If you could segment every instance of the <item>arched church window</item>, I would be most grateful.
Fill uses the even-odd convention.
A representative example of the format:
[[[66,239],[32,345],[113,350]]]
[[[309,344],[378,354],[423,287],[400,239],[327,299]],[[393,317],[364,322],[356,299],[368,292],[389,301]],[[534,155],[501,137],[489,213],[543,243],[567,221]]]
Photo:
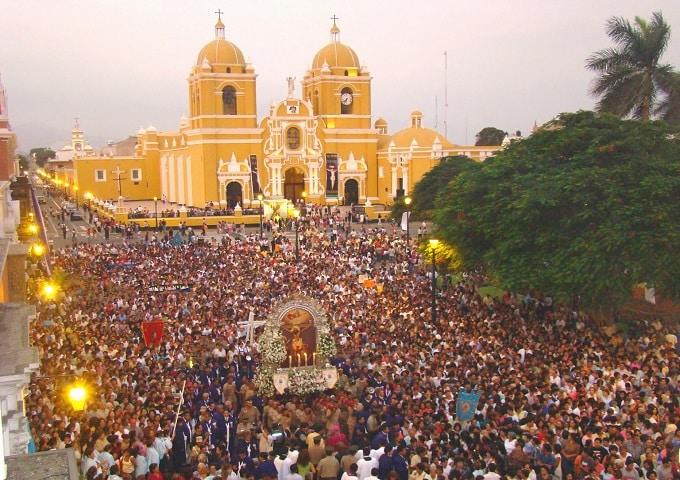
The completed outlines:
[[[314,113],[315,115],[319,115],[319,94],[318,90],[315,90],[314,92],[313,103]]]
[[[231,69],[232,68],[228,67],[227,66],[226,73],[231,73]]]
[[[292,127],[286,131],[287,145],[288,149],[295,150],[299,149],[300,143],[300,132],[298,128]]]
[[[228,115],[237,115],[236,95],[236,91],[234,87],[230,86],[226,86],[223,90],[222,94],[223,106],[223,114]]]
[[[346,87],[341,90],[340,100],[341,104],[341,114],[351,114],[353,106],[353,91],[348,87]]]

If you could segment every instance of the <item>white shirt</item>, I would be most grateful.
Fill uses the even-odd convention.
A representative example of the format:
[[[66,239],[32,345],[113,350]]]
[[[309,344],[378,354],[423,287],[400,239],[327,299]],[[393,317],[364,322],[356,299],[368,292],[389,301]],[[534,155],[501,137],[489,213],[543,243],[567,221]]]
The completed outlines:
[[[357,461],[358,470],[357,473],[359,480],[364,480],[371,476],[371,472],[373,468],[378,468],[379,464],[378,460],[369,456],[370,457],[363,457]]]
[[[380,457],[384,454],[384,447],[380,447],[379,449],[373,450],[373,448],[370,452],[370,456],[377,461],[379,461]]]

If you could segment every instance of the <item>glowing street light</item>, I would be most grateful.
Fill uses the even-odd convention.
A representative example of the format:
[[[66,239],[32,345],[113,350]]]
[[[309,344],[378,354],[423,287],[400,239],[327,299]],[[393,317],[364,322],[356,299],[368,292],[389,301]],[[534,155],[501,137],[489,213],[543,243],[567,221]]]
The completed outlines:
[[[83,385],[79,384],[75,384],[68,388],[67,397],[74,411],[84,411],[87,400],[87,389]]]
[[[46,252],[46,247],[41,243],[34,243],[31,247],[30,251],[33,256],[38,257],[38,258],[43,256]]]
[[[51,300],[55,299],[58,293],[59,289],[57,284],[51,281],[45,281],[40,288],[40,293],[41,297],[45,300]]]
[[[33,235],[37,235],[39,232],[39,226],[35,223],[29,223],[27,227],[27,230],[29,234]]]

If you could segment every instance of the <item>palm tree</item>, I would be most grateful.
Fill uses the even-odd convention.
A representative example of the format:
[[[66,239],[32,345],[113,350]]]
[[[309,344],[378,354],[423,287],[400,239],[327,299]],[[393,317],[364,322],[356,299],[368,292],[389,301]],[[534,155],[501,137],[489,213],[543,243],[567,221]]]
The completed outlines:
[[[598,111],[613,113],[622,117],[630,116],[647,121],[653,112],[664,115],[666,111],[677,110],[671,106],[661,107],[657,102],[661,99],[677,101],[678,93],[671,94],[675,74],[671,65],[660,63],[661,57],[668,45],[670,37],[670,27],[664,20],[661,12],[654,12],[650,22],[637,16],[633,24],[624,18],[614,17],[607,22],[607,34],[617,43],[617,48],[609,48],[596,52],[587,59],[586,68],[600,73],[591,91],[593,95],[600,97],[597,106]]]

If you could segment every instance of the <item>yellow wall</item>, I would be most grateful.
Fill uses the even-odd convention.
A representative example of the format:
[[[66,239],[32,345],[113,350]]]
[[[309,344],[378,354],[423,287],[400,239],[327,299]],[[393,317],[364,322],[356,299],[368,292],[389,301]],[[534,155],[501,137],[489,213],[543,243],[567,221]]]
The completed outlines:
[[[80,199],[84,198],[85,192],[90,192],[97,198],[105,200],[116,200],[118,196],[118,185],[115,172],[118,166],[123,171],[121,184],[123,196],[127,199],[134,200],[144,200],[151,199],[155,196],[160,198],[160,190],[158,161],[151,156],[145,156],[140,158],[128,157],[95,157],[79,158],[74,160],[75,178],[79,189]],[[96,181],[95,170],[106,170],[106,181]],[[132,181],[132,169],[141,169],[141,179],[138,183]]]

